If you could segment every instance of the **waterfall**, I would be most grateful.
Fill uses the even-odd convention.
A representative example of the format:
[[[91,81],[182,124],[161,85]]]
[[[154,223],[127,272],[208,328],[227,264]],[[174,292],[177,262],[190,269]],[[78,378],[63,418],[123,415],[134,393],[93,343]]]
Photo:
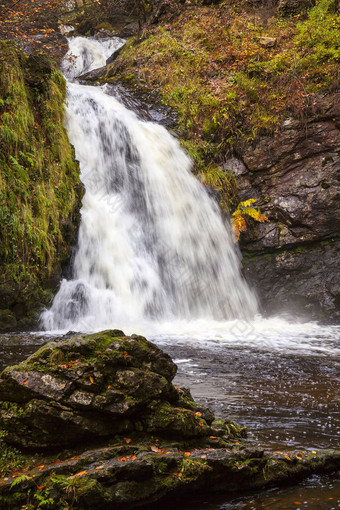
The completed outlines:
[[[203,319],[226,320],[238,318],[251,319],[257,312],[256,299],[241,276],[239,256],[232,241],[229,224],[223,220],[217,204],[191,173],[192,163],[175,138],[162,126],[141,120],[111,95],[107,86],[97,87],[78,84],[73,78],[84,72],[103,65],[108,55],[122,43],[118,40],[102,41],[83,38],[73,38],[63,66],[64,72],[69,79],[66,115],[66,127],[80,164],[81,178],[86,190],[83,200],[78,245],[74,259],[72,280],[63,280],[50,309],[43,312],[41,319],[43,328],[49,330],[99,330],[111,327],[120,328],[146,321],[154,322]]]

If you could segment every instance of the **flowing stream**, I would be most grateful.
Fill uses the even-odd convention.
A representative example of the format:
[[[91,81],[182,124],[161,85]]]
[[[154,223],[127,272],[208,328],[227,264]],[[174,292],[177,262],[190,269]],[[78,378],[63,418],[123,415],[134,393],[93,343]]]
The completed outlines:
[[[12,341],[12,349],[2,363],[9,364],[12,356],[18,361],[36,345],[47,340],[49,334],[68,331],[98,331],[108,328],[122,328],[126,334],[136,333],[143,334],[169,352],[180,368],[175,383],[190,387],[195,397],[211,406],[218,413],[248,426],[251,432],[249,440],[279,448],[337,446],[339,427],[338,410],[339,396],[340,330],[334,326],[324,327],[314,323],[299,323],[277,318],[263,319],[259,315],[255,296],[241,276],[239,255],[231,238],[230,228],[222,218],[217,205],[191,173],[191,162],[175,138],[159,125],[143,121],[121,104],[109,86],[96,87],[79,84],[75,79],[86,72],[105,65],[106,59],[124,42],[118,39],[71,38],[69,52],[64,61],[63,70],[68,79],[68,97],[66,126],[80,163],[82,181],[85,187],[78,244],[74,259],[72,279],[63,281],[50,309],[42,313],[41,322],[46,334]],[[231,502],[196,502],[194,508],[220,508],[271,509],[288,508],[337,509],[340,486],[339,477],[335,476],[314,478],[295,488],[240,498]]]

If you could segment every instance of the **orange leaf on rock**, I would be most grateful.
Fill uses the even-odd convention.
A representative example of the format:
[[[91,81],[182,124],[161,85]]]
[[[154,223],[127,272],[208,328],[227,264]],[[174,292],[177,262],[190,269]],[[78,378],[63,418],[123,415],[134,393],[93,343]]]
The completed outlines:
[[[68,477],[71,478],[82,476],[88,473],[86,472],[88,471],[84,470],[82,471],[81,471],[77,473],[74,475],[72,476],[74,477]]]
[[[158,447],[154,446],[151,446],[150,448],[153,452],[157,453],[161,451]]]
[[[120,462],[126,461],[127,459],[127,457],[121,457],[117,460]]]
[[[292,461],[292,460],[288,455],[284,455],[285,459],[290,460],[288,461]]]

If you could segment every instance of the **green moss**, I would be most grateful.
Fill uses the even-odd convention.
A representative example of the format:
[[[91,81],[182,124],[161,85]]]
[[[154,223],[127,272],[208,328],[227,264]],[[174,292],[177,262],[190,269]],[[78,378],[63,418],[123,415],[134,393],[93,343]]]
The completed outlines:
[[[29,58],[12,42],[1,40],[0,45],[0,192],[0,233],[2,241],[0,248],[1,285],[12,282],[13,301],[23,303],[26,312],[31,308],[42,306],[51,294],[44,290],[45,282],[70,255],[70,241],[65,234],[65,224],[76,222],[79,205],[79,197],[76,190],[79,183],[79,172],[73,149],[68,140],[67,134],[63,126],[64,102],[66,91],[65,81],[48,57],[39,53],[32,53]]]

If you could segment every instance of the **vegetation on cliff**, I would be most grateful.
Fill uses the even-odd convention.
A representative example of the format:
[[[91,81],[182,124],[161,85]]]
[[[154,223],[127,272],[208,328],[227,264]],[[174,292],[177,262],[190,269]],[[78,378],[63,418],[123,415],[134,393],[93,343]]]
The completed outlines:
[[[70,256],[70,246],[74,233],[74,226],[79,206],[79,172],[73,149],[69,142],[63,125],[64,103],[66,92],[65,80],[57,70],[54,63],[44,54],[33,52],[29,57],[18,48],[14,42],[3,40],[0,44],[1,63],[0,68],[0,228],[1,232],[0,261],[1,272],[0,289],[0,308],[8,310],[1,315],[3,326],[15,327],[17,319],[45,303],[49,293],[46,289],[55,285],[48,280],[60,274],[60,264]]]
[[[274,9],[265,1],[255,9],[246,2],[237,2],[230,0],[216,5],[204,6],[199,2],[181,7],[179,15],[170,22],[147,27],[142,36],[130,40],[107,75],[112,75],[111,81],[124,81],[128,84],[158,90],[165,103],[177,110],[179,133],[183,143],[196,162],[197,172],[203,174],[206,183],[214,186],[220,183],[221,175],[218,171],[218,164],[241,145],[249,144],[261,135],[275,132],[281,120],[290,115],[300,118],[307,116],[314,95],[334,90],[339,85],[338,64],[340,53],[339,19],[334,0],[318,0],[315,6],[308,11],[289,14]],[[233,178],[224,171],[224,188],[231,189],[229,199],[233,199]]]

